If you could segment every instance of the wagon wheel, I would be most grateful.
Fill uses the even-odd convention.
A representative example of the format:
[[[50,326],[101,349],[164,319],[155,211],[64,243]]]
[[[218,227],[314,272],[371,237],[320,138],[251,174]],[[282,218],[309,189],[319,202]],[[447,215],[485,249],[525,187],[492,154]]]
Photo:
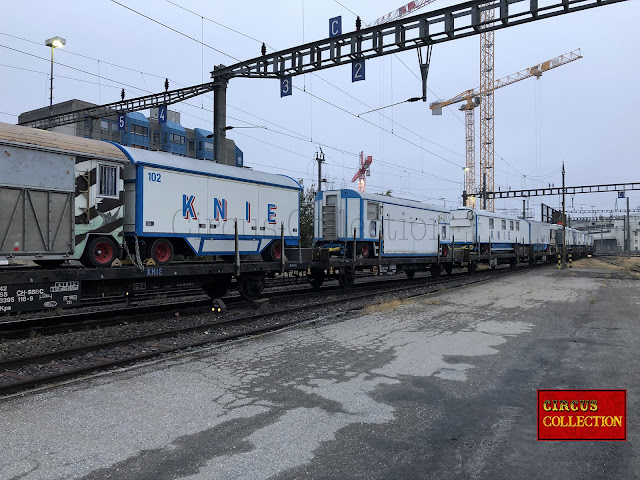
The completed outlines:
[[[340,286],[345,289],[351,289],[355,281],[355,272],[350,268],[345,268],[345,270],[339,274],[338,279]]]
[[[262,291],[264,287],[264,278],[261,276],[241,276],[238,280],[238,285],[237,287],[240,294],[245,300],[253,302],[259,298]]]
[[[204,284],[202,287],[205,292],[209,297],[211,299],[221,298],[225,296],[229,288],[231,281],[231,276],[226,275],[217,279],[210,283]]]
[[[166,239],[161,238],[155,240],[151,245],[149,249],[149,253],[148,257],[154,260],[157,265],[166,265],[170,263],[172,259],[174,254],[174,250],[171,242]]]
[[[115,242],[109,237],[102,236],[98,237],[93,237],[86,246],[81,260],[84,265],[92,267],[109,267],[113,261],[117,258],[117,248]]]
[[[413,279],[415,275],[415,270],[405,270],[405,273],[408,279]]]
[[[453,265],[450,263],[446,263],[448,264],[444,264],[444,270],[445,270],[447,274],[451,274],[453,269]]]
[[[437,278],[440,276],[441,270],[440,266],[436,264],[432,264],[430,268],[431,275],[433,278]]]

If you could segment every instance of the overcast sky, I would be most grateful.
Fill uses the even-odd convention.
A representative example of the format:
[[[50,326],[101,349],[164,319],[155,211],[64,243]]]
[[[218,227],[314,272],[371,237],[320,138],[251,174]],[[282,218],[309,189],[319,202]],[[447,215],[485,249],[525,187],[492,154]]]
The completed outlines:
[[[74,98],[101,104],[119,100],[122,87],[130,98],[164,90],[164,79],[168,76],[171,89],[207,82],[214,64],[230,65],[259,55],[262,41],[273,51],[328,37],[328,18],[342,15],[344,32],[354,29],[355,13],[367,24],[401,5],[406,0],[291,0],[287,1],[121,0],[130,10],[112,0],[4,1],[0,29],[0,121],[16,124],[19,113],[49,105],[50,49],[44,45],[45,39],[58,35],[67,39],[67,47],[55,51],[54,104]],[[312,185],[316,178],[315,154],[320,143],[328,159],[324,171],[330,187],[357,187],[350,182],[358,163],[358,152],[374,156],[366,191],[376,193],[391,190],[395,196],[458,207],[463,186],[464,146],[464,118],[454,105],[440,116],[432,116],[427,103],[407,103],[359,117],[363,112],[422,94],[416,51],[366,61],[366,81],[352,83],[350,65],[293,78],[296,89],[291,97],[280,98],[278,81],[263,79],[233,79],[228,88],[228,125],[268,127],[227,132],[244,152],[245,165],[260,170],[283,173]],[[560,165],[565,162],[568,186],[577,185],[640,181],[640,166],[636,144],[640,130],[636,95],[640,70],[640,2],[633,0],[497,31],[495,38],[495,79],[581,47],[584,58],[546,73],[540,80],[528,79],[495,92],[496,188],[531,188],[550,185],[561,186]],[[479,36],[435,45],[428,82],[428,102],[449,98],[467,89],[479,86]],[[184,127],[212,129],[212,94],[169,107],[180,112]],[[568,209],[615,208],[616,193],[568,196]],[[539,219],[539,202],[558,207],[559,197],[532,197],[529,210]],[[522,200],[496,200],[496,208],[522,209]],[[452,5],[458,2],[437,0],[421,11]],[[632,208],[640,207],[640,191],[629,193]],[[476,109],[476,130],[480,122]]]

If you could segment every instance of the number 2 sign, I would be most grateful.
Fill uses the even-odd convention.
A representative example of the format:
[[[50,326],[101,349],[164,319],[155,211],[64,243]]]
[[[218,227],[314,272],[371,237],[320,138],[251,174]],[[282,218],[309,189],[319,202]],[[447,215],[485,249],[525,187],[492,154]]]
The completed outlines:
[[[365,59],[363,58],[353,60],[352,65],[352,82],[360,81],[365,80]]]

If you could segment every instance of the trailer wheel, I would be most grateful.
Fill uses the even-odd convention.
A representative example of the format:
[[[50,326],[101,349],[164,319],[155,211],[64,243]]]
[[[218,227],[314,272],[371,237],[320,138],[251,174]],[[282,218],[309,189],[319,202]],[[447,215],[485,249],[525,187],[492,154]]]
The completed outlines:
[[[338,279],[340,286],[345,289],[351,289],[355,281],[355,273],[352,269],[347,267],[344,271],[339,274]]]
[[[263,259],[268,262],[280,262],[283,252],[282,251],[282,245],[280,240],[276,240],[269,244],[262,254]]]
[[[109,267],[116,258],[117,248],[114,241],[109,237],[101,236],[99,237],[93,237],[86,246],[81,260],[84,265],[92,267]]]
[[[238,278],[238,285],[237,287],[240,294],[245,300],[252,302],[259,298],[264,287],[264,276],[242,276]]]
[[[174,250],[171,242],[166,239],[161,238],[155,240],[152,244],[149,250],[149,257],[154,260],[157,265],[166,265],[170,263],[172,259],[174,254]]]
[[[451,274],[453,269],[453,265],[449,263],[445,264],[444,265],[444,269],[447,274]]]
[[[430,268],[431,275],[433,278],[437,278],[440,276],[441,270],[440,266],[436,264],[432,264]]]
[[[357,243],[357,254],[362,256],[363,260],[371,257],[373,249],[372,249],[371,245],[367,242]]]

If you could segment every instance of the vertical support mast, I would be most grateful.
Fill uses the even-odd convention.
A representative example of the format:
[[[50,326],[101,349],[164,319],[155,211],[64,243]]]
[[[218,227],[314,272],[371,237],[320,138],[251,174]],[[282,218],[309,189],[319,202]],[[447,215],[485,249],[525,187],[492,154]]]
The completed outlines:
[[[465,114],[466,152],[466,166],[465,170],[466,182],[466,192],[471,194],[467,197],[466,206],[475,209],[476,205],[476,199],[475,195],[476,189],[475,148],[475,118],[474,111],[475,105],[469,103],[463,107]]]
[[[214,95],[214,115],[214,160],[220,164],[227,164],[226,155],[226,95],[228,79],[224,78],[219,78],[219,83],[213,87]]]
[[[486,189],[491,192],[495,191],[494,186],[494,72],[494,30],[490,30],[480,33],[480,89],[481,95],[480,113],[481,117],[480,132],[480,147],[481,151],[480,164],[481,175],[486,177]],[[493,25],[495,16],[495,8],[481,10],[481,25],[483,29]],[[494,211],[494,197],[484,200],[487,210]],[[489,5],[494,2],[490,2],[482,6]]]

